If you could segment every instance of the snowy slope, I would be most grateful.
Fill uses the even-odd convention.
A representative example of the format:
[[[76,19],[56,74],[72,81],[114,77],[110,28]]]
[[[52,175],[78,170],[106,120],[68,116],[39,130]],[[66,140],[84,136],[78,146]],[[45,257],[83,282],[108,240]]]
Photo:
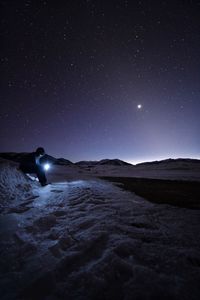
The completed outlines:
[[[42,299],[46,300],[65,299],[95,299],[99,300],[108,299],[130,300],[135,299],[199,299],[200,295],[199,283],[200,279],[200,239],[199,229],[200,211],[153,204],[108,182],[81,173],[79,168],[58,167],[55,171],[55,183],[43,188],[36,183],[28,181],[13,165],[3,162],[1,166],[1,174],[6,174],[5,178],[1,175],[0,187],[2,208],[0,219],[0,249],[1,253],[0,262],[0,288],[2,300],[19,299]]]
[[[33,197],[33,194],[32,187],[27,179],[22,173],[18,171],[18,165],[9,161],[3,160],[5,159],[0,159],[0,213],[2,209],[3,210],[6,211],[6,207],[9,207],[13,205],[16,205],[16,203],[19,203],[25,199],[27,200],[28,198]]]

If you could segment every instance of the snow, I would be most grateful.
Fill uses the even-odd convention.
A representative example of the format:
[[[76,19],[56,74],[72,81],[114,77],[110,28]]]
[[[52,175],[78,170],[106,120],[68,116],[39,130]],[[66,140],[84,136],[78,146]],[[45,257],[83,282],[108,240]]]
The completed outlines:
[[[200,181],[200,166],[197,168],[190,168],[182,169],[178,167],[173,169],[166,168],[168,167],[163,165],[161,169],[158,165],[150,166],[119,166],[103,166],[99,165],[92,168],[90,168],[90,172],[91,176],[92,174],[96,176],[103,176],[130,177],[136,177],[156,179],[162,179],[179,180]],[[86,170],[89,168],[85,168]]]
[[[33,196],[32,187],[23,174],[17,170],[17,165],[14,163],[12,163],[2,159],[0,159],[0,200],[1,198],[0,205],[0,212],[3,208],[5,210],[7,205],[11,207],[14,202],[14,206],[17,203],[29,198]]]
[[[199,283],[200,279],[200,252],[199,224],[200,211],[151,203],[135,194],[123,190],[119,187],[99,179],[89,172],[74,166],[65,167],[57,166],[47,175],[53,184],[40,188],[39,183],[31,181],[18,170],[16,164],[1,160],[0,179],[0,197],[1,201],[0,230],[0,249],[1,253],[0,262],[0,283],[1,299],[41,299],[45,300],[66,299],[121,299],[125,300],[140,299],[199,299],[200,295]],[[105,176],[106,166],[103,171]]]

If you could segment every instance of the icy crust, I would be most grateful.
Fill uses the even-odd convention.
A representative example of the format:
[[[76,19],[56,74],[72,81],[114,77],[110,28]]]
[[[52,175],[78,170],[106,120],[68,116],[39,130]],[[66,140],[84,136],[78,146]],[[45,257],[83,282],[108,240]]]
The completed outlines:
[[[0,218],[0,231],[1,273],[0,278],[2,299],[134,299],[154,299],[158,297],[165,299],[199,299],[200,262],[199,257],[200,246],[199,237],[199,211],[176,208],[165,205],[154,205],[133,194],[125,192],[109,183],[95,179],[77,180],[70,182],[61,182],[42,188],[36,184],[30,183],[22,173],[18,171],[16,165],[3,161],[1,165],[1,201],[7,205],[2,206],[3,214]],[[77,176],[74,172],[73,179]]]
[[[165,205],[155,205],[131,193],[124,191],[108,182],[95,179],[75,180],[69,182],[61,182],[44,187],[33,187],[33,193],[37,193],[37,198],[33,198],[23,202],[24,210],[20,210],[21,204],[17,203],[13,214],[13,209],[1,217],[0,244],[1,255],[0,259],[1,269],[0,282],[1,300],[16,299],[31,299],[54,300],[61,299],[96,300],[115,299],[119,300],[168,299],[190,299],[195,300],[200,299],[200,264],[199,211],[178,208]]]
[[[33,197],[33,193],[32,186],[30,182],[23,173],[18,170],[18,165],[14,163],[7,161],[3,159],[0,159],[0,212],[4,211],[5,212],[7,207],[11,208],[12,205],[16,206],[15,205],[20,202],[31,197]]]

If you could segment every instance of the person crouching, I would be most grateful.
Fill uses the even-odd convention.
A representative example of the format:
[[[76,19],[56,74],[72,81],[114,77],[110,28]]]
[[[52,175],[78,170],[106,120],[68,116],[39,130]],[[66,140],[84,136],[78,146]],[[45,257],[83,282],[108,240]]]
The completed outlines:
[[[47,185],[47,181],[44,168],[43,167],[40,161],[41,158],[45,155],[45,151],[44,148],[40,147],[36,149],[36,151],[26,155],[21,159],[20,166],[19,165],[20,170],[24,173],[34,173],[36,174],[41,185],[41,186],[45,186]]]

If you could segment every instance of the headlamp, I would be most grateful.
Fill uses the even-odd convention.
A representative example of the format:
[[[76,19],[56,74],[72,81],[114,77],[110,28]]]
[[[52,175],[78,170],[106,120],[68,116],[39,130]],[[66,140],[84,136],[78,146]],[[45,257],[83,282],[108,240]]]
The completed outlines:
[[[47,171],[50,169],[50,164],[46,163],[45,165],[44,163],[44,170]]]

